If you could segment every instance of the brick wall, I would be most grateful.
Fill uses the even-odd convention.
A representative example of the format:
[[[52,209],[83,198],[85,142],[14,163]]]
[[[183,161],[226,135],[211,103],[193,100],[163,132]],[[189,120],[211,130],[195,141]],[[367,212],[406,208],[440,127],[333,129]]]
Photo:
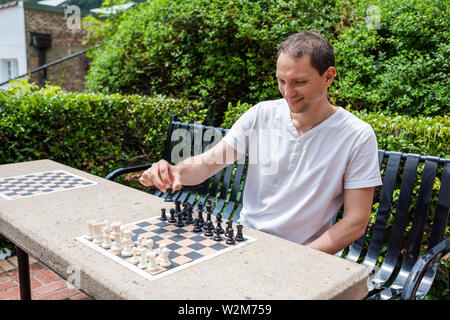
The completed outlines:
[[[81,45],[83,37],[86,33],[86,29],[72,30],[67,27],[63,12],[50,12],[27,8],[25,8],[25,23],[28,69],[29,71],[39,66],[38,50],[30,45],[31,32],[42,33],[51,35],[51,48],[46,51],[46,64],[56,60],[83,50],[85,47]],[[85,54],[58,64],[47,69],[47,82],[54,85],[58,85],[67,91],[84,91],[84,81],[88,66],[88,59]],[[31,82],[39,83],[39,73],[34,73],[31,77]]]

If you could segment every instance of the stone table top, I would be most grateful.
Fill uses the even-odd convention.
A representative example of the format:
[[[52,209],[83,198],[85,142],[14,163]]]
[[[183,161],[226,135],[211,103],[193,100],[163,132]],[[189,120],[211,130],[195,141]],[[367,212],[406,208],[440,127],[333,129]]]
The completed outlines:
[[[258,240],[156,280],[148,280],[75,239],[87,233],[87,223],[88,219],[119,221],[125,224],[160,215],[160,209],[168,205],[161,198],[49,160],[39,160],[12,164],[0,165],[0,178],[61,169],[97,183],[87,187],[11,200],[0,197],[0,233],[64,278],[69,280],[94,299],[194,299],[198,300],[225,299],[239,300],[244,299],[363,299],[368,293],[368,272],[364,266],[333,256],[263,232],[244,227],[244,233]]]

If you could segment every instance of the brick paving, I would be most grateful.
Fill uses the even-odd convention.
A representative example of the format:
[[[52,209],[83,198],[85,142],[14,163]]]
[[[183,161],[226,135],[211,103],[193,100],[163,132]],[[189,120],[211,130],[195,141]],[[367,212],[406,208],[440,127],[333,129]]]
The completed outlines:
[[[45,265],[30,256],[29,258],[30,268],[30,281],[32,300],[88,300],[89,298],[85,294],[78,290],[67,287],[67,282],[45,266]],[[20,299],[20,293],[18,277],[17,262],[17,257],[13,256],[5,260],[0,260],[0,300],[16,300]]]

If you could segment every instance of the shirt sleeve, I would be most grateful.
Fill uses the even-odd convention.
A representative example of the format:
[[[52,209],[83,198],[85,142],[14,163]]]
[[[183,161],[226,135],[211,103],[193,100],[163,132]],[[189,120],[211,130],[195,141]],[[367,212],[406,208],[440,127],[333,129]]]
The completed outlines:
[[[233,149],[242,154],[248,155],[249,143],[249,137],[250,133],[253,129],[256,121],[257,111],[258,104],[248,110],[236,121],[228,132],[223,139],[223,141],[233,148]]]
[[[369,125],[363,132],[359,141],[352,150],[344,177],[344,189],[352,189],[363,188],[381,185],[382,183],[378,161],[378,148],[375,134],[372,128]]]

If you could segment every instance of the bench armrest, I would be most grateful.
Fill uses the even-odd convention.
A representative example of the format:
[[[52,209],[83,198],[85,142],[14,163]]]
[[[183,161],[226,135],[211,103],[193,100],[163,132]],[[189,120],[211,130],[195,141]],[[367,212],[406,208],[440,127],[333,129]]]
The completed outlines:
[[[124,168],[120,168],[113,171],[108,174],[105,178],[105,179],[112,180],[121,175],[133,172],[137,172],[145,170],[151,167],[151,164],[145,164],[147,165],[142,165]]]
[[[408,300],[415,300],[417,292],[425,275],[424,290],[420,290],[419,298],[423,298],[430,288],[436,272],[429,269],[434,266],[437,268],[437,264],[446,254],[450,252],[450,237],[442,241],[434,247],[421,256],[416,262],[411,271],[406,281],[401,295],[401,299]],[[430,270],[431,275],[426,273]]]

